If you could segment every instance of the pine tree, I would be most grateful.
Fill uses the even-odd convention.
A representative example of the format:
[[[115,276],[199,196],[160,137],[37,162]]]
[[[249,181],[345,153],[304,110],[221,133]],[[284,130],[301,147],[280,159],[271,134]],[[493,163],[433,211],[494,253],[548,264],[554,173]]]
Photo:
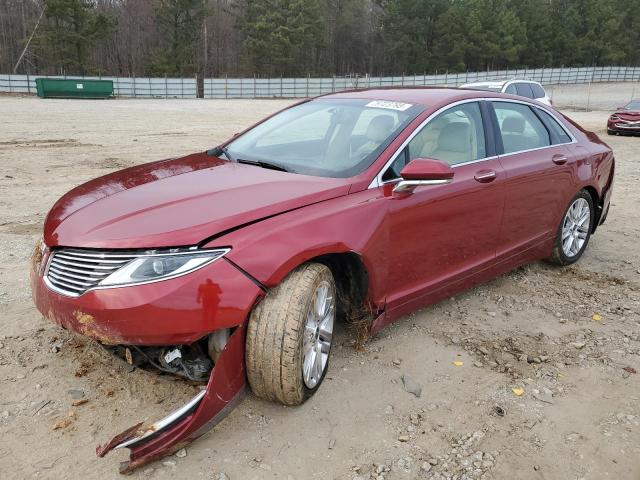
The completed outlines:
[[[201,34],[202,19],[205,14],[205,6],[201,0],[158,0],[155,12],[155,22],[160,35],[160,42],[147,66],[148,72],[153,75],[169,75],[173,76],[192,75],[198,71],[197,53]]]
[[[95,70],[89,63],[93,47],[99,42],[108,37],[115,29],[117,22],[113,17],[96,12],[93,3],[89,0],[48,0],[44,3],[46,8],[43,23],[33,41],[34,48],[37,54],[53,66],[60,72],[71,74],[82,74],[91,73]]]
[[[385,5],[386,13],[384,20],[384,40],[385,62],[390,70],[395,72],[418,73],[433,69],[435,65],[434,58],[438,56],[435,47],[437,40],[437,25],[447,7],[447,2],[443,0],[391,0]]]
[[[254,67],[256,72],[267,75],[298,75],[314,71],[317,47],[322,43],[322,24],[318,0],[247,0],[243,16],[239,21],[239,27],[245,36],[244,43],[246,62]]]

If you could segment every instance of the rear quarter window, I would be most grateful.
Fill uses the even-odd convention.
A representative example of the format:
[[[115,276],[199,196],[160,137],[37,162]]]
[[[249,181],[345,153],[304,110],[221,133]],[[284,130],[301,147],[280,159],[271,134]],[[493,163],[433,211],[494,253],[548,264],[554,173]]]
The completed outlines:
[[[549,130],[555,134],[554,144],[559,144],[570,143],[572,140],[566,131],[555,118],[545,111],[541,109],[537,109],[537,111],[540,116]]]

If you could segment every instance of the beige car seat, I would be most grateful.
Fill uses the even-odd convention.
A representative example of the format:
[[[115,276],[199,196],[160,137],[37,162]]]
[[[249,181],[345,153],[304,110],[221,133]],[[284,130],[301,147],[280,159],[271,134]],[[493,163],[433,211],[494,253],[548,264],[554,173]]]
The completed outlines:
[[[504,118],[501,125],[502,138],[505,152],[515,152],[529,149],[537,147],[535,139],[525,134],[525,120],[522,116],[516,115],[511,115]]]
[[[472,141],[470,125],[466,122],[452,122],[445,125],[441,130],[436,142],[436,148],[429,152],[424,151],[428,148],[432,149],[431,145],[425,144],[422,156],[441,160],[450,164],[454,164],[472,160],[475,158],[472,146]]]
[[[362,159],[368,155],[381,145],[384,140],[388,138],[392,131],[395,124],[395,120],[393,116],[389,115],[378,115],[370,120],[369,124],[366,131],[366,136],[367,140],[353,153],[353,157],[360,159]]]

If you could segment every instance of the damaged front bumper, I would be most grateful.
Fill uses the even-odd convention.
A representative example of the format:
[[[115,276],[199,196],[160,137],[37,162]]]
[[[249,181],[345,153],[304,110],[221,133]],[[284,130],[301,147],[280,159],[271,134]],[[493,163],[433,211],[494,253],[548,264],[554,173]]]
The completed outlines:
[[[46,249],[42,255],[35,255],[32,262],[31,283],[32,293],[35,305],[44,317],[66,329],[71,330],[108,345],[137,345],[146,346],[187,345],[197,341],[216,330],[236,327],[244,322],[256,299],[263,292],[252,280],[224,258],[184,276],[147,284],[92,290],[75,297],[62,295],[48,288],[43,277],[49,253]]]
[[[212,371],[207,387],[186,404],[163,419],[151,425],[138,424],[113,437],[110,441],[96,449],[97,456],[102,457],[113,449],[130,448],[130,459],[120,465],[120,473],[128,473],[141,466],[177,451],[212,428],[224,418],[243,398],[247,389],[244,356],[246,325],[242,325],[234,331],[220,355]]]
[[[244,396],[247,388],[244,357],[246,321],[252,308],[263,293],[262,289],[231,263],[223,259],[188,275],[151,284],[89,291],[77,297],[64,296],[49,289],[42,276],[49,252],[45,249],[36,248],[32,262],[31,284],[34,301],[40,312],[52,322],[98,341],[104,345],[149,347],[172,345],[191,345],[205,338],[215,339],[209,351],[214,364],[206,388],[189,402],[163,419],[151,425],[137,424],[97,448],[97,453],[100,458],[113,449],[130,448],[130,459],[122,464],[120,471],[126,473],[180,449],[206,432],[223,419]],[[221,331],[232,332],[230,336],[222,339],[211,333]]]

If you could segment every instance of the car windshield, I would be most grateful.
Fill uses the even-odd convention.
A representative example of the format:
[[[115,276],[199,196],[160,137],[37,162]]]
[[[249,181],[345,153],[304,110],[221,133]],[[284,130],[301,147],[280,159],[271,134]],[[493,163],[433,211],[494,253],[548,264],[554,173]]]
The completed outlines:
[[[640,100],[634,100],[625,105],[624,110],[631,110],[636,111],[640,110]]]
[[[401,102],[365,99],[340,99],[324,98],[304,103],[279,113],[253,128],[228,144],[223,152],[230,160],[280,168],[290,172],[318,176],[344,178],[356,175],[368,168],[372,163],[400,132],[422,111],[425,107]]]

